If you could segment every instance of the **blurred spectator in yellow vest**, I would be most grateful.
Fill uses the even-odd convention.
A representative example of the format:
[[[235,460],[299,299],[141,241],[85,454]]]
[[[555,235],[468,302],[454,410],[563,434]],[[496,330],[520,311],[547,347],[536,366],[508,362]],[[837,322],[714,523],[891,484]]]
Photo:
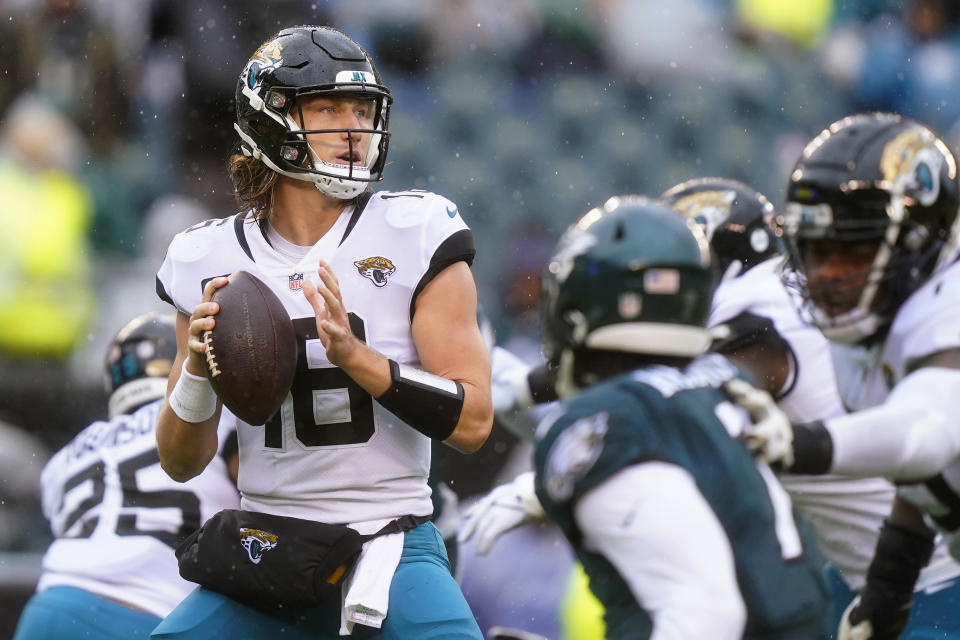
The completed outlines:
[[[16,99],[0,123],[0,191],[3,195],[0,220],[0,356],[62,359],[68,357],[85,333],[95,304],[91,286],[87,237],[91,213],[91,201],[88,192],[72,174],[84,157],[85,142],[77,128],[42,99],[26,93]]]
[[[834,0],[737,0],[735,10],[742,29],[754,31],[753,36],[761,40],[771,36],[778,36],[797,45],[811,47],[817,45],[827,33],[834,11]]]

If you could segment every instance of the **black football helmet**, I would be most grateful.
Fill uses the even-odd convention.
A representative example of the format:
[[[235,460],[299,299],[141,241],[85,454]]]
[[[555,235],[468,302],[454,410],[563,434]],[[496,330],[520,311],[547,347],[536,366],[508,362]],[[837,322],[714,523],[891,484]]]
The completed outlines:
[[[776,217],[796,273],[787,283],[798,289],[813,320],[830,340],[855,344],[877,333],[889,324],[900,305],[955,253],[957,247],[958,193],[956,160],[946,144],[924,125],[892,113],[867,113],[848,116],[830,125],[807,145],[790,176],[783,213]],[[859,246],[868,248],[863,268],[856,273],[830,276],[831,257],[834,264]]]
[[[241,139],[241,151],[246,155],[257,158],[273,170],[287,177],[313,182],[317,189],[334,198],[351,199],[366,189],[368,183],[381,180],[386,159],[389,139],[389,114],[392,97],[366,51],[346,34],[327,26],[299,26],[285,29],[257,49],[240,74],[236,92],[237,121],[234,127]],[[371,129],[342,129],[302,130],[291,115],[301,97],[314,95],[340,96],[373,101],[375,105],[374,121]],[[307,134],[324,133],[344,133],[371,134],[370,148],[365,163],[338,164],[322,161],[307,142]]]
[[[689,180],[673,187],[662,194],[661,199],[684,216],[699,224],[709,240],[714,253],[715,266],[722,281],[741,274],[758,264],[783,253],[782,245],[774,230],[775,208],[765,196],[742,182],[716,177],[707,177]]]
[[[109,396],[108,405],[110,418],[131,412],[142,405],[165,396],[168,377],[177,354],[177,342],[174,315],[150,312],[136,317],[119,330],[108,347],[105,362],[105,387]]]
[[[705,353],[712,339],[705,327],[710,308],[714,281],[709,244],[699,226],[681,217],[662,203],[638,195],[612,196],[603,206],[591,209],[565,231],[542,278],[544,356],[559,366],[558,377],[568,392],[575,353],[582,349],[674,357],[691,357]]]

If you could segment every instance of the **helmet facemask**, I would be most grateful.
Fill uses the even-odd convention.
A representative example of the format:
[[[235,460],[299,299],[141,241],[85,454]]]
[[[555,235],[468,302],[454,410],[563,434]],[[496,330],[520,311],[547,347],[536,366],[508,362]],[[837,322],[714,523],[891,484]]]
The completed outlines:
[[[257,157],[275,171],[287,177],[312,183],[321,193],[337,199],[351,199],[363,192],[369,183],[379,181],[389,137],[388,126],[390,101],[388,95],[360,91],[360,85],[352,83],[329,90],[314,90],[310,91],[276,88],[267,92],[266,100],[259,100],[262,113],[283,126],[286,132],[279,144],[280,162],[259,151],[253,139],[243,131],[238,123],[234,126],[244,143],[241,147],[244,154]],[[333,129],[303,129],[299,123],[304,123],[303,102],[315,96],[343,99],[371,101],[373,112],[371,128]],[[315,141],[310,138],[317,135],[341,135],[347,134],[348,158],[358,158],[345,163],[324,161],[314,147]],[[369,136],[366,149],[358,149],[358,137]],[[244,95],[259,97],[251,91],[244,90]],[[250,102],[256,108],[255,99]],[[365,153],[365,160],[359,161]]]
[[[883,333],[902,304],[936,272],[953,261],[957,252],[958,196],[956,160],[944,142],[924,125],[895,114],[878,112],[850,115],[832,124],[809,143],[791,173],[784,212],[778,218],[779,232],[787,241],[791,264],[799,273],[784,272],[787,285],[797,288],[809,317],[833,342],[856,343]],[[841,250],[819,264],[807,255],[821,242],[833,242]],[[863,271],[854,273],[855,258],[843,254],[844,248],[852,252],[872,242],[873,255],[863,255]],[[846,309],[830,300],[855,298],[857,302]],[[858,289],[855,295],[844,296],[844,290]]]
[[[903,194],[880,194],[885,203],[876,201],[877,190],[859,200],[805,205],[794,202],[787,203],[782,217],[784,229],[791,240],[788,244],[790,259],[797,272],[788,272],[788,285],[800,292],[806,314],[830,341],[851,344],[861,342],[887,326],[902,303],[930,274],[943,245],[942,240],[931,238],[927,227],[911,222]],[[862,270],[848,270],[839,276],[810,278],[810,274],[819,272],[824,266],[815,264],[816,244],[826,242],[835,245],[834,255],[838,255],[846,244],[848,254],[866,251],[872,245],[872,260],[864,259]]]

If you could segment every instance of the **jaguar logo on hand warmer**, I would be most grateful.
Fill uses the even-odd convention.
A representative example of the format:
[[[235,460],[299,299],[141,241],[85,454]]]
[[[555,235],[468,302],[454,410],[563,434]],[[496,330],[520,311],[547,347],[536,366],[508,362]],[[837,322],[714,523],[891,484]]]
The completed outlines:
[[[239,531],[241,543],[246,550],[251,561],[255,564],[259,564],[265,552],[276,547],[278,540],[278,536],[272,533],[262,530],[242,527]]]

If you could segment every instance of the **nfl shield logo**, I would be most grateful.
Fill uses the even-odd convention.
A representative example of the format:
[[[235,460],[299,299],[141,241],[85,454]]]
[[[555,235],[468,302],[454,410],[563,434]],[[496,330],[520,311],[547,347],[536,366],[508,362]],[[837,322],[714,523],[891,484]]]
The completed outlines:
[[[292,291],[300,291],[302,288],[303,277],[303,273],[296,273],[288,276],[289,282],[289,289]]]

